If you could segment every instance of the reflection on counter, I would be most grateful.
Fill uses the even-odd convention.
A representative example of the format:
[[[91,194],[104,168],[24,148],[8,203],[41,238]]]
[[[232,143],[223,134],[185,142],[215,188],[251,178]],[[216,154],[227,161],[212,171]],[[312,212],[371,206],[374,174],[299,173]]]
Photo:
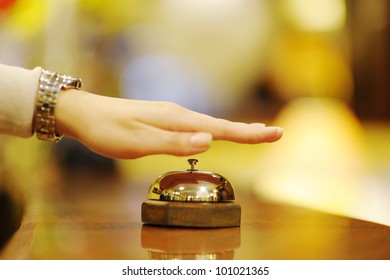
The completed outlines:
[[[160,227],[147,225],[143,225],[141,231],[141,244],[143,248],[148,250],[148,255],[150,259],[155,260],[230,260],[234,259],[234,251],[240,247],[240,227],[233,228],[211,229],[197,229],[165,227]]]

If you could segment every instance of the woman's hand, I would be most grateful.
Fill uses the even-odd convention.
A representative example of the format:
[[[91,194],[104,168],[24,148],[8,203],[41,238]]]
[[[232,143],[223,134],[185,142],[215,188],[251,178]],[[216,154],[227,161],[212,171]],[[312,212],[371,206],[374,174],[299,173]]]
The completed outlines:
[[[108,97],[97,95],[79,90],[68,90],[65,92],[61,92],[58,97],[55,113],[57,132],[75,138],[95,152],[108,157],[119,159],[136,158],[153,154],[167,154],[180,156],[197,154],[206,151],[209,147],[212,140],[225,140],[234,142],[251,144],[276,141],[281,138],[283,131],[280,127],[267,127],[263,124],[258,123],[248,124],[229,121],[194,112],[169,102],[142,101]]]

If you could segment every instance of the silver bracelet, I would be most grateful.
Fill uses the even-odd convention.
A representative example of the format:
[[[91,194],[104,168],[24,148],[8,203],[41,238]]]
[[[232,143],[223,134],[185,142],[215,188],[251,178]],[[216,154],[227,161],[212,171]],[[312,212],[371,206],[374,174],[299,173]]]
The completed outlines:
[[[73,89],[80,89],[82,85],[81,79],[74,77],[57,73],[42,69],[41,75],[39,81],[39,87],[33,123],[33,131],[35,132],[38,139],[47,141],[56,142],[60,141],[63,135],[56,133],[56,126],[54,113],[58,94],[60,90]]]

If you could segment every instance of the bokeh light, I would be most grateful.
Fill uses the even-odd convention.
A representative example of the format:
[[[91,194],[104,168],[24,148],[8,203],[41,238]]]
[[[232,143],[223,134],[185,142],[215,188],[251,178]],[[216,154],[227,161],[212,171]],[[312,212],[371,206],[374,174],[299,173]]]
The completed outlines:
[[[284,7],[286,14],[288,14],[289,19],[294,26],[303,30],[314,31],[331,31],[340,29],[344,24],[346,20],[346,5],[345,0],[284,0]]]

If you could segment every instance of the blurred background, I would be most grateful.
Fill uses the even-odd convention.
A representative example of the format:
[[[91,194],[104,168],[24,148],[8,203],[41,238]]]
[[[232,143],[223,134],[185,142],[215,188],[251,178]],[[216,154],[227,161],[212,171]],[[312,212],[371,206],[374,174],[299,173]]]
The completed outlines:
[[[31,68],[37,66],[81,77],[84,82],[84,89],[98,94],[128,98],[172,101],[191,109],[218,117],[247,122],[261,122],[283,126],[286,132],[280,142],[253,146],[215,141],[209,151],[198,156],[198,168],[222,174],[230,180],[237,191],[256,194],[259,198],[282,203],[287,203],[390,225],[390,146],[388,142],[390,135],[390,2],[385,0],[182,0],[0,0],[0,63]],[[94,155],[83,147],[67,139],[55,145],[31,139],[20,139],[0,136],[0,189],[2,194],[38,201],[44,192],[67,193],[73,184],[95,191],[104,180],[85,183],[82,178],[88,175],[93,178],[104,173],[118,175],[129,185],[145,185],[138,191],[146,197],[150,183],[159,175],[172,170],[187,169],[186,158],[159,155],[126,161],[115,161]]]

